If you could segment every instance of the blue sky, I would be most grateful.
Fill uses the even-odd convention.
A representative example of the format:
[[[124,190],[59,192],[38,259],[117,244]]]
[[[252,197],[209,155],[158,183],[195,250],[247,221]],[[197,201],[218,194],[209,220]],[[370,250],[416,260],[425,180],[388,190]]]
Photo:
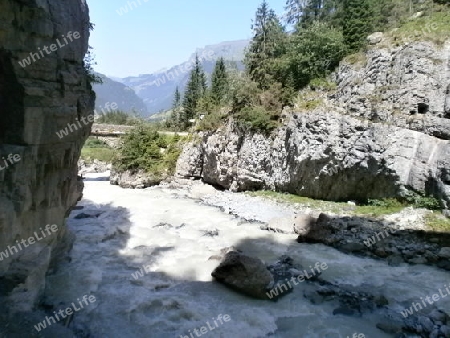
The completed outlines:
[[[90,10],[91,20],[95,25],[95,29],[91,34],[90,44],[94,49],[95,58],[97,63],[95,70],[110,76],[123,77],[151,73],[162,68],[173,66],[187,60],[190,55],[198,48],[224,41],[229,41],[251,38],[251,21],[254,17],[257,8],[263,0],[140,0],[141,5],[135,0],[87,0]],[[285,0],[268,0],[269,4],[278,14],[282,14]],[[117,14],[118,10],[128,7],[128,13]],[[139,6],[130,10],[129,4],[133,2]]]

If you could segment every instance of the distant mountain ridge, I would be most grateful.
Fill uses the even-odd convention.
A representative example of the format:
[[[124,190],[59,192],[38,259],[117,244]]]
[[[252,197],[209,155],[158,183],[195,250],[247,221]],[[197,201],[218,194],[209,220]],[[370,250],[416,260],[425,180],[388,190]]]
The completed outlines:
[[[126,112],[136,112],[143,116],[147,116],[148,112],[147,108],[143,100],[137,95],[133,89],[102,74],[96,74],[102,79],[103,83],[101,84],[94,84],[93,89],[96,94],[96,99],[95,108],[100,113],[105,106],[109,101],[109,104],[116,103],[118,107],[117,109]]]
[[[205,72],[210,76],[214,68],[215,62],[218,58],[222,57],[229,62],[235,62],[239,69],[243,69],[242,62],[244,58],[245,50],[249,43],[249,40],[239,40],[235,41],[224,42],[214,45],[210,45],[197,49],[186,62],[179,64],[166,70],[162,70],[152,74],[143,74],[136,77],[128,77],[118,80],[123,84],[133,89],[146,105],[149,115],[155,114],[162,110],[168,109],[172,106],[173,95],[177,86],[183,92],[188,80],[190,71],[195,60],[195,55],[198,54]]]

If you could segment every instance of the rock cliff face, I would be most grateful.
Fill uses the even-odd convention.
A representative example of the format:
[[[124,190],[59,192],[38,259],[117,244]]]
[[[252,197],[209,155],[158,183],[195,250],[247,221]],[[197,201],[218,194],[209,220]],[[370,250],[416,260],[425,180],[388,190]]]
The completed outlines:
[[[11,306],[14,311],[26,311],[32,308],[44,287],[45,274],[64,253],[71,243],[65,229],[64,218],[81,196],[83,184],[77,177],[77,162],[83,144],[90,131],[90,124],[85,118],[93,113],[95,97],[88,82],[82,61],[88,48],[89,28],[88,8],[84,0],[5,0],[0,3],[0,256],[0,298],[0,302]],[[68,123],[75,124],[65,137],[60,137],[55,133],[67,127]],[[57,226],[57,231],[50,230],[53,224]],[[28,58],[29,64],[23,63]]]
[[[439,47],[427,42],[419,42],[399,47],[385,47],[385,40],[367,51],[363,61],[352,65],[343,61],[333,76],[338,86],[336,91],[324,98],[324,103],[312,112],[297,110],[284,114],[284,124],[268,137],[243,131],[232,121],[225,127],[213,133],[200,133],[200,139],[186,146],[177,164],[177,175],[184,177],[201,177],[208,183],[234,190],[270,189],[294,193],[315,198],[334,200],[343,200],[391,197],[403,194],[408,190],[435,196],[448,208],[450,204],[450,77],[450,42]]]

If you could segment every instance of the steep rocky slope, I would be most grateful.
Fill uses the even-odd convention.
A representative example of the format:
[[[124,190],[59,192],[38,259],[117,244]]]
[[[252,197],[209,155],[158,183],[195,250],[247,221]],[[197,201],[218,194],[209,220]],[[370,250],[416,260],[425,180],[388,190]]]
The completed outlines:
[[[283,125],[268,137],[243,130],[232,121],[216,132],[201,133],[199,139],[186,146],[177,164],[177,175],[184,177],[201,177],[208,183],[237,191],[253,189],[273,189],[321,199],[343,200],[391,197],[412,191],[438,197],[447,209],[450,205],[450,68],[450,41],[439,47],[429,42],[416,42],[396,47],[382,39],[378,39],[359,62],[349,63],[344,60],[333,76],[337,86],[336,90],[321,97],[317,95],[322,104],[312,112],[296,109],[283,115]]]
[[[93,112],[95,98],[88,81],[82,62],[88,46],[89,30],[88,9],[85,0],[50,0],[46,1],[30,0],[5,0],[0,3],[0,209],[0,251],[3,255],[0,260],[0,303],[10,305],[15,310],[26,311],[31,309],[43,290],[45,274],[64,253],[70,243],[63,219],[81,196],[83,184],[77,177],[77,163],[82,145],[90,131],[90,123],[79,122]],[[68,123],[77,124],[76,128],[65,137],[59,138],[56,132],[66,127]],[[57,225],[57,231],[46,231],[46,225]],[[9,154],[13,156],[19,161],[8,161]],[[30,62],[27,66],[23,60],[28,58]],[[26,243],[19,245],[23,239]]]
[[[98,74],[102,80],[102,84],[93,84],[93,89],[96,94],[96,102],[95,107],[98,114],[103,114],[108,112],[108,108],[115,102],[117,105],[117,109],[128,113],[135,111],[141,115],[146,116],[147,114],[147,107],[141,98],[137,96],[133,89],[119,82],[113,80],[102,74]]]

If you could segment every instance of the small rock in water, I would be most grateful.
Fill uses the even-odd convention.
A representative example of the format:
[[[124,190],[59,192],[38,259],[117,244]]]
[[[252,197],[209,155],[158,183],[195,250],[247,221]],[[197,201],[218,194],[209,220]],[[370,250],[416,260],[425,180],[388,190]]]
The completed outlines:
[[[450,247],[442,247],[439,252],[438,255],[441,258],[445,259],[449,259],[450,257]]]
[[[163,222],[160,222],[160,223],[154,226],[153,227],[153,228],[162,227],[166,228],[167,229],[173,228],[173,226],[171,224]]]
[[[98,218],[102,213],[89,214],[85,213],[81,213],[79,214],[73,218],[76,219],[81,219],[94,218]]]
[[[429,314],[429,318],[435,322],[440,322],[444,323],[446,320],[446,314],[443,312],[437,309],[435,309]]]
[[[211,237],[219,236],[219,230],[217,229],[213,229],[215,230],[202,230],[203,234],[202,236],[206,236]]]
[[[344,307],[340,307],[334,310],[333,311],[333,315],[343,314],[344,315],[352,316],[358,313],[354,310],[350,308]]]

